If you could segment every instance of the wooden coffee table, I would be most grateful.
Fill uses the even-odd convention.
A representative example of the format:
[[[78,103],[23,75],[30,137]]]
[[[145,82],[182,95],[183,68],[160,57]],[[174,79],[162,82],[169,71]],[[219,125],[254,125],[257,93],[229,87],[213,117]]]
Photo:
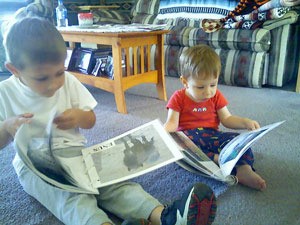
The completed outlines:
[[[117,33],[111,32],[97,32],[97,29],[85,30],[77,29],[62,29],[58,28],[65,41],[69,43],[71,47],[75,47],[75,43],[92,43],[112,46],[112,50],[114,73],[114,79],[110,79],[103,77],[99,77],[91,75],[87,75],[75,72],[70,72],[75,76],[83,83],[105,90],[114,94],[117,108],[117,111],[121,113],[127,113],[125,98],[125,91],[130,88],[143,83],[151,83],[156,84],[158,96],[159,99],[166,101],[167,98],[165,86],[164,67],[164,39],[163,35],[167,33],[167,30],[148,31],[138,32],[121,32]],[[151,58],[151,49],[153,45],[156,45],[155,52],[155,57],[153,57],[153,50]],[[122,72],[122,59],[125,60],[125,68]],[[151,69],[151,65],[155,65],[155,69]]]

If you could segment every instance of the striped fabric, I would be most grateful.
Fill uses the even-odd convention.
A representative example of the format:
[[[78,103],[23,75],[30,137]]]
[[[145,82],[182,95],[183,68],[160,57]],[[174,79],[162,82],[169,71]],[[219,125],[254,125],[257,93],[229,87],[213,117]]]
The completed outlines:
[[[157,14],[151,14],[143,13],[139,13],[134,16],[133,17],[131,22],[134,23],[149,24],[153,24],[157,16]]]
[[[217,32],[209,33],[204,32],[202,28],[195,28],[187,26],[183,21],[176,26],[170,26],[166,27],[171,31],[165,36],[165,44],[170,45],[177,45],[186,47],[195,45],[200,44],[206,44],[216,49],[220,48],[226,50],[241,50],[258,52],[265,51],[269,50],[271,37],[269,30],[263,29],[250,30],[228,29],[221,29]]]
[[[269,54],[270,56],[268,68],[267,81],[268,85],[278,86],[280,87],[293,78],[293,75],[296,75],[297,67],[299,60],[299,50],[300,44],[299,40],[300,34],[300,27],[295,25],[285,25],[272,30],[271,32],[272,43]],[[290,44],[286,43],[293,42]]]
[[[134,8],[132,10],[132,14],[133,18],[132,19],[132,23],[136,23],[151,24],[153,23],[157,16],[159,7],[159,0],[138,0]]]
[[[201,43],[206,44],[214,48],[220,56],[222,64],[222,69],[220,78],[220,82],[229,85],[234,85],[252,87],[258,88],[265,84],[276,86],[280,87],[293,78],[293,74],[296,74],[299,57],[299,44],[300,30],[299,25],[292,25],[298,20],[299,12],[292,10],[287,13],[281,18],[264,22],[263,28],[253,30],[231,29],[221,29],[217,32],[207,33],[202,30],[201,16],[194,18],[189,16],[172,18],[166,18],[166,15],[162,16],[160,14],[167,12],[167,8],[177,4],[186,3],[188,0],[138,0],[136,5],[132,10],[132,23],[159,24],[167,24],[167,29],[171,30],[165,37],[165,74],[168,76],[179,77],[178,60],[181,53],[184,49]],[[99,23],[103,22],[114,21],[117,23],[128,23],[129,16],[118,14],[112,15],[113,11],[107,11],[108,15],[103,16],[99,11]],[[190,0],[189,2],[208,3],[213,3],[230,4],[223,8],[232,7],[233,2],[239,2],[235,0],[226,1],[222,0]],[[0,58],[0,72],[3,68],[4,59]],[[216,12],[222,14],[223,12],[213,9],[209,12]],[[155,57],[155,50],[153,47],[152,52],[152,57]],[[185,8],[189,14],[190,8]],[[154,68],[155,64],[150,66]]]
[[[93,15],[93,19],[95,24],[108,24],[106,23],[113,24],[128,24],[131,22],[131,18],[129,14],[125,12],[125,13],[121,11],[108,9],[98,9],[92,11]]]
[[[159,19],[183,17],[188,18],[204,18],[219,19],[223,18],[228,15],[229,12],[234,9],[237,4],[237,0],[226,0],[228,1],[220,0],[160,0],[159,13],[158,17]]]
[[[222,68],[220,76],[220,83],[230,85],[244,86],[247,87],[260,88],[264,83],[264,66],[265,62],[266,52],[257,52],[243,51],[231,50],[215,49],[216,53],[221,57]],[[189,47],[174,46],[172,45],[165,45],[165,72],[167,76],[178,77],[180,76],[178,67],[179,63],[179,57],[182,52]]]
[[[133,16],[134,16],[139,13],[150,14],[156,14],[158,13],[159,5],[160,1],[158,0],[138,0],[134,8],[133,9],[133,13],[132,11]]]
[[[263,28],[251,30],[235,29],[223,29],[211,33],[207,33],[202,30],[201,15],[196,18],[188,15],[181,17],[180,13],[174,18],[169,18],[165,15],[160,15],[168,12],[167,8],[183,3],[187,2],[187,0],[156,0],[149,1],[143,0],[139,0],[134,10],[133,22],[140,23],[144,23],[167,24],[167,29],[171,30],[165,37],[165,74],[168,76],[179,77],[178,60],[181,53],[184,49],[201,43],[206,44],[214,48],[221,58],[222,68],[220,82],[229,85],[234,85],[252,87],[258,88],[265,84],[276,86],[281,86],[291,79],[292,74],[295,74],[297,62],[297,56],[300,54],[296,52],[299,40],[299,27],[289,25],[296,22],[299,15],[300,14],[292,10],[287,13],[281,18],[267,21],[263,23]],[[219,1],[199,0],[191,0],[191,2],[206,3]],[[189,14],[190,8],[182,8],[178,11],[186,9]],[[221,0],[222,4],[228,4],[228,1]],[[238,3],[238,1],[232,0],[231,3],[234,2]]]
[[[231,85],[243,86],[248,87],[259,88],[263,85],[264,69],[266,52],[260,52],[242,51],[230,50],[216,49],[216,51],[219,55],[221,59],[222,64],[222,68],[220,76],[220,83]]]
[[[132,17],[132,22],[136,23],[139,22],[146,23],[149,21],[153,21],[156,17],[158,13],[159,5],[160,0],[139,0],[133,8],[132,10],[132,14],[133,18]],[[152,18],[147,18],[150,17]]]

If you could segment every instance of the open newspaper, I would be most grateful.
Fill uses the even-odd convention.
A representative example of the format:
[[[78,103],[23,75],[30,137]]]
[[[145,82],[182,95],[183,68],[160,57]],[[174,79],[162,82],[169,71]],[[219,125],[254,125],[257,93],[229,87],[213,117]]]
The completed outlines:
[[[85,148],[81,146],[57,149],[53,146],[51,134],[53,116],[52,120],[45,129],[45,136],[36,138],[32,133],[32,129],[33,123],[23,125],[18,131],[15,137],[15,145],[18,155],[29,169],[46,181],[60,188],[73,192],[98,194],[98,188],[126,180],[146,173],[183,158],[183,156],[177,144],[165,130],[159,120],[155,120],[145,124],[99,144]]]
[[[242,133],[229,142],[221,151],[219,157],[218,165],[213,161],[197,146],[182,132],[177,132],[171,133],[171,135],[177,143],[183,150],[184,158],[176,163],[188,170],[208,177],[211,177],[220,181],[225,182],[230,185],[234,185],[238,182],[237,178],[231,174],[232,171],[237,162],[252,144],[258,140],[267,133],[284,122],[282,121],[262,127],[259,129]]]

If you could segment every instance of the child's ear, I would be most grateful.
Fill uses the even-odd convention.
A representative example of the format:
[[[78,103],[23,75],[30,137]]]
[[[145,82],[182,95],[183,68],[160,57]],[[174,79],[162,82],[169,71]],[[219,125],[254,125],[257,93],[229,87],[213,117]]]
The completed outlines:
[[[185,78],[182,76],[180,76],[180,80],[184,87],[187,88],[188,86],[186,78]]]
[[[7,63],[6,61],[5,66],[7,69],[8,70],[13,74],[18,77],[19,77],[20,72],[19,71],[14,65],[8,62]]]

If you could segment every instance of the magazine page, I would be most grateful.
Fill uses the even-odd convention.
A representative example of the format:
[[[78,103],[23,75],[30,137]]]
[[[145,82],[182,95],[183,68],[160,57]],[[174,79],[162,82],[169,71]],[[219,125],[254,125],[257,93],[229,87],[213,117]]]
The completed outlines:
[[[194,144],[194,142],[189,139],[182,131],[176,132],[170,134],[179,146],[180,146],[181,150],[185,157],[177,162],[181,166],[189,171],[202,175],[213,178],[220,181],[225,182],[230,185],[236,184],[237,182],[236,178],[230,175],[228,176],[224,176],[221,171],[218,165],[207,156],[199,147]]]
[[[52,122],[55,115],[55,109],[50,114],[49,122],[46,127],[38,122],[38,120],[32,120],[32,122],[28,124],[24,124],[20,127],[15,136],[14,141],[14,145],[17,153],[26,166],[30,169],[37,175],[46,181],[60,188],[67,190],[71,192],[86,193],[93,193],[95,194],[99,192],[95,189],[85,190],[84,188],[76,186],[77,182],[66,173],[66,172],[61,166],[59,162],[55,158],[51,149],[51,136]],[[39,129],[32,129],[35,128],[41,128]],[[39,132],[42,130],[44,132]]]
[[[260,129],[242,133],[229,142],[222,150],[219,156],[219,164],[222,172],[224,176],[230,175],[232,170],[240,158],[251,145],[258,140],[267,133],[273,129],[280,125],[286,121],[282,121],[280,122],[274,123],[260,128]]]
[[[155,120],[150,122],[129,131],[123,134],[104,142],[84,149],[82,151],[87,168],[88,173],[94,187],[102,187],[129,179],[144,174],[181,159],[183,156],[177,145],[171,137],[165,130],[159,120]]]

